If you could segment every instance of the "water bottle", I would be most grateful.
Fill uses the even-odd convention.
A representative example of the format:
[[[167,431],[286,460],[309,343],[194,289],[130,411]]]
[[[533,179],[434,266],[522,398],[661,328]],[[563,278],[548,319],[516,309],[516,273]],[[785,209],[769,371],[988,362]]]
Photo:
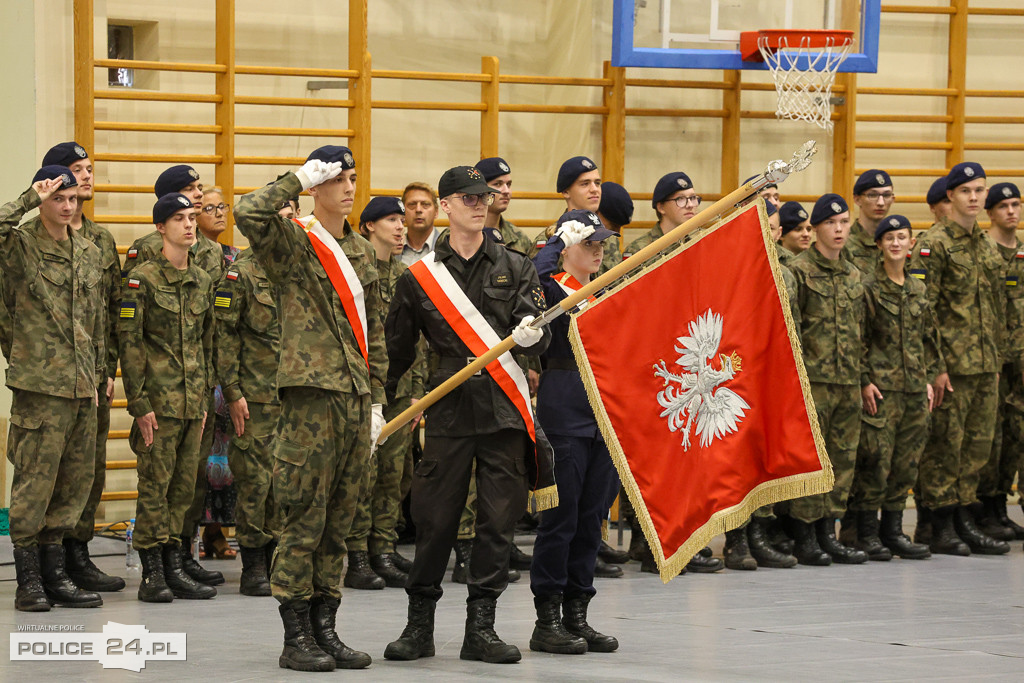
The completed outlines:
[[[128,578],[139,578],[141,575],[141,571],[139,555],[133,546],[133,536],[135,520],[133,517],[129,522],[126,531],[126,571]]]

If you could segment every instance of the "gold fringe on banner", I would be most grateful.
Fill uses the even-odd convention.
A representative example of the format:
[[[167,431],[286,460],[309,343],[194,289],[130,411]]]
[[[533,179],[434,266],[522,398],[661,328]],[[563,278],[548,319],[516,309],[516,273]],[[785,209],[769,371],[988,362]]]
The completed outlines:
[[[662,581],[666,583],[679,574],[696,553],[714,537],[740,526],[760,507],[813,494],[827,493],[834,488],[834,473],[827,455],[803,361],[799,338],[790,310],[789,299],[762,200],[756,200],[753,204],[725,216],[709,227],[695,231],[691,240],[652,259],[638,272],[623,280],[582,311],[573,314],[570,326],[570,341],[592,408],[625,490],[657,563]],[[587,313],[640,277],[661,266],[721,227],[744,211],[757,210],[765,247],[786,325],[821,470],[764,482],[752,490],[739,504],[717,512],[670,556],[666,558],[649,512],[630,469],[621,445],[607,415],[584,347],[579,335],[576,318]]]
[[[536,490],[529,491],[527,506],[528,512],[533,514],[557,507],[559,504],[557,485],[553,485]]]

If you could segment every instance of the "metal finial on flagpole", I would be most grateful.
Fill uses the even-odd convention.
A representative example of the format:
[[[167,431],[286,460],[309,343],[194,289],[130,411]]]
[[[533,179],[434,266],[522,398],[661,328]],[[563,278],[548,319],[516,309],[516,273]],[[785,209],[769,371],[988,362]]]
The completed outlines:
[[[768,164],[763,174],[752,180],[751,184],[755,190],[759,190],[770,184],[777,184],[786,180],[790,174],[804,170],[811,162],[811,158],[816,152],[816,141],[808,140],[795,152],[789,161],[775,160]]]

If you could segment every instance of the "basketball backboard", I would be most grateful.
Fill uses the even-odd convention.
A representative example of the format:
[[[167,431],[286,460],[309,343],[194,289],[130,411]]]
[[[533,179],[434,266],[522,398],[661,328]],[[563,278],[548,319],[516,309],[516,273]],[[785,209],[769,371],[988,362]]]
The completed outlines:
[[[734,70],[739,69],[765,70],[763,62],[743,60],[739,49],[740,32],[766,29],[836,29],[853,31],[853,45],[849,55],[838,69],[844,72],[877,72],[881,0],[614,0],[612,64],[616,66]]]

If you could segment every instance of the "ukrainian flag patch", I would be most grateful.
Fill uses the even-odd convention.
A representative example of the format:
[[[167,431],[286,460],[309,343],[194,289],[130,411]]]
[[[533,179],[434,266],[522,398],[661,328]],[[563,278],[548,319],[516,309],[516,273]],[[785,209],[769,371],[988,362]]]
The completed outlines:
[[[910,273],[912,276],[921,280],[925,280],[927,271],[926,269],[911,269]]]
[[[1015,275],[1008,275],[1006,278],[1006,287],[1014,287],[1018,286],[1019,276]]]
[[[229,308],[231,305],[233,297],[233,293],[229,291],[217,291],[215,295],[214,304],[215,307],[224,308]]]
[[[120,307],[119,316],[122,319],[134,319],[136,312],[136,302],[122,302]]]

